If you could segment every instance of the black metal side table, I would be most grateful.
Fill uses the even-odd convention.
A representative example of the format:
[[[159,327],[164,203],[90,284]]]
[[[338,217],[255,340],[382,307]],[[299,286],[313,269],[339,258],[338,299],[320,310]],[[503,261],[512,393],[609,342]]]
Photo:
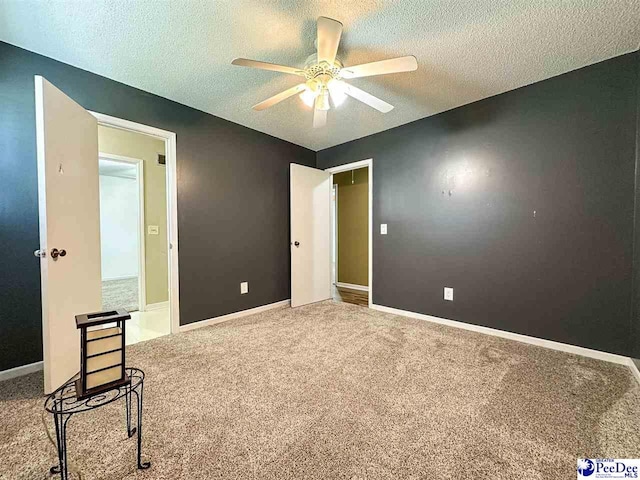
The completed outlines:
[[[127,384],[80,400],[76,399],[75,381],[70,381],[48,396],[45,403],[45,410],[54,416],[58,457],[58,464],[50,468],[51,473],[61,473],[61,480],[68,480],[67,445],[66,429],[69,419],[75,414],[89,411],[113,402],[123,397],[126,401],[126,419],[127,433],[129,438],[137,433],[137,469],[146,469],[150,467],[150,462],[141,462],[143,389],[144,385],[144,372],[136,368],[126,368],[126,372],[131,381]],[[132,394],[135,394],[137,402],[137,427],[131,428],[132,408]]]

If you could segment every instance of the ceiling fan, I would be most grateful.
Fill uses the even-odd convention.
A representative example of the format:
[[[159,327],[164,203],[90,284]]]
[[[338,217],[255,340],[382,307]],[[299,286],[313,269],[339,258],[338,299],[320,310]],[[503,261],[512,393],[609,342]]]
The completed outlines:
[[[415,56],[406,56],[348,67],[344,67],[342,63],[336,56],[342,32],[343,25],[338,21],[325,17],[319,17],[317,23],[317,52],[309,56],[303,68],[296,68],[242,58],[232,60],[233,65],[243,66],[285,73],[304,77],[306,81],[269,98],[253,106],[253,110],[264,110],[298,93],[305,104],[314,108],[313,128],[326,126],[327,112],[333,103],[334,107],[343,103],[347,96],[354,98],[383,113],[391,111],[394,107],[378,98],[345,82],[344,80],[377,75],[414,71],[418,68]]]

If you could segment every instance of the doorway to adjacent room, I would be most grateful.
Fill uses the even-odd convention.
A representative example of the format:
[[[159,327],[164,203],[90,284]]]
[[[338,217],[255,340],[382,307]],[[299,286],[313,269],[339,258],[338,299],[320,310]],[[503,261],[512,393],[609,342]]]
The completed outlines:
[[[33,252],[40,259],[41,279],[43,364],[44,393],[52,393],[78,372],[80,349],[78,330],[72,319],[81,312],[97,312],[102,310],[102,246],[100,218],[100,152],[144,161],[144,155],[110,150],[102,134],[99,139],[99,127],[108,127],[116,133],[137,134],[159,140],[162,146],[155,154],[159,163],[165,165],[163,210],[166,221],[164,244],[167,274],[163,289],[166,293],[168,302],[162,332],[155,332],[154,336],[177,331],[179,325],[176,164],[176,133],[86,110],[41,76],[35,76],[36,138],[38,169],[38,198],[40,233],[40,248]],[[149,337],[137,336],[133,325],[128,340],[132,343]],[[148,287],[143,301],[138,300],[138,308],[149,309]],[[142,320],[134,318],[139,312],[133,312],[134,323],[142,327]],[[117,248],[123,246],[112,238],[109,242]],[[134,265],[129,273],[140,276]],[[114,167],[127,169],[122,163]],[[110,169],[103,160],[103,169]],[[135,176],[134,183],[139,179],[137,170]],[[129,195],[133,203],[136,195]],[[135,248],[132,258],[135,263]],[[138,217],[144,209],[137,212]]]
[[[127,343],[131,344],[169,334],[171,330],[169,291],[169,258],[166,157],[164,140],[145,134],[107,126],[98,125],[100,192],[101,261],[102,267],[102,310],[123,308],[131,313],[132,319],[127,324]]]
[[[101,153],[99,159],[100,214],[102,294],[102,310],[124,308],[130,312],[142,310],[145,303],[144,289],[145,285],[144,272],[144,199],[143,160]]]

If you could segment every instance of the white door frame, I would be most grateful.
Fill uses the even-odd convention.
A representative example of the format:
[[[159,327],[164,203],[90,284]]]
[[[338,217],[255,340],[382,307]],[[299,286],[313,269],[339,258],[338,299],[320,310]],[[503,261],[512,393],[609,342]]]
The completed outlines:
[[[99,160],[103,159],[116,162],[131,164],[136,165],[136,172],[138,187],[138,239],[138,297],[139,311],[144,312],[146,305],[146,264],[145,241],[145,224],[144,209],[145,205],[144,190],[144,162],[142,159],[107,153],[99,152]]]
[[[333,175],[345,171],[368,167],[368,269],[369,283],[368,299],[369,309],[373,304],[373,250],[373,205],[372,201],[373,195],[373,158],[368,159],[325,169],[327,172],[331,173],[331,183],[333,186]],[[336,284],[337,282],[337,267],[336,269]],[[330,257],[329,262],[333,260]]]
[[[333,174],[331,178],[334,197],[332,208],[332,224],[331,228],[332,240],[332,246],[335,245],[335,248],[332,252],[332,259],[331,257],[333,271],[332,272],[332,291],[333,293],[333,288],[338,282],[338,265],[337,261],[338,257],[338,243],[337,239],[338,235],[338,185],[333,182]]]
[[[166,166],[167,212],[168,240],[169,294],[171,329],[171,333],[178,333],[180,324],[179,297],[178,252],[177,192],[176,147],[176,133],[99,113],[90,111],[98,121],[99,125],[111,127],[152,136],[164,140],[165,144]]]

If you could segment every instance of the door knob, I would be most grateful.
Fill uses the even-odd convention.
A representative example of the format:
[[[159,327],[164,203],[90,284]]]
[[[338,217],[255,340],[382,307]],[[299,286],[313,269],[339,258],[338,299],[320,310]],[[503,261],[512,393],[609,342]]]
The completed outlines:
[[[300,243],[299,241],[295,241],[294,244],[294,246],[299,247]]]
[[[34,256],[39,257],[37,258],[42,258],[46,257],[46,250],[38,249],[33,252]]]
[[[66,256],[66,250],[63,249],[59,250],[57,248],[53,248],[51,251],[51,258],[56,259],[59,257],[63,257]]]

